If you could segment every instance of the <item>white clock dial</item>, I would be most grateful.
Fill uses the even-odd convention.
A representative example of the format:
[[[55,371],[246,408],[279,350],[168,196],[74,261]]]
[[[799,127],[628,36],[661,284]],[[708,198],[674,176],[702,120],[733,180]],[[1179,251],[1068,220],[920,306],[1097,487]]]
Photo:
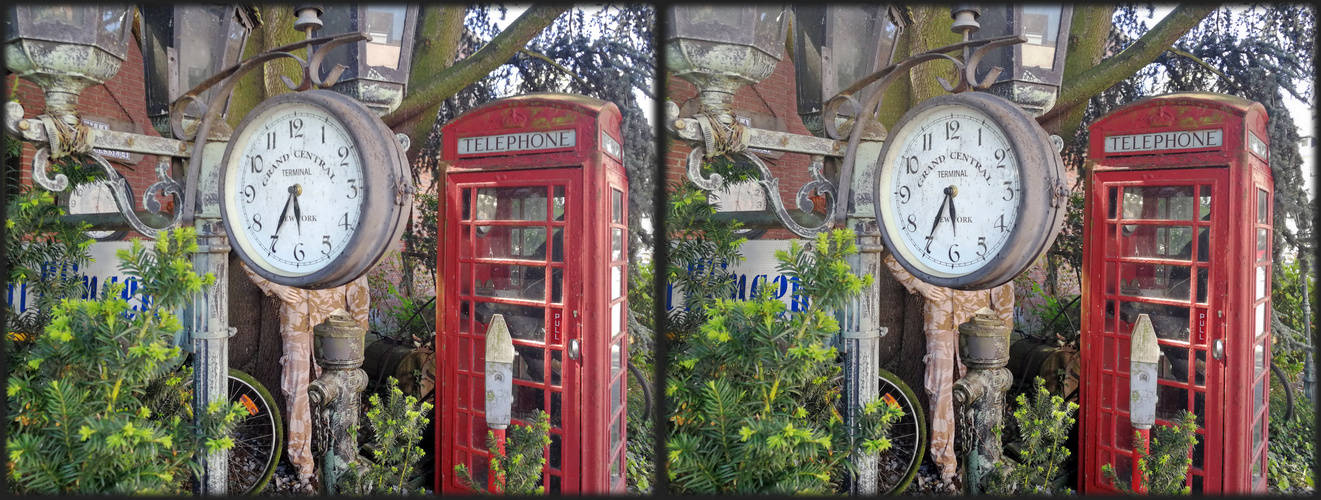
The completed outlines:
[[[978,91],[932,98],[917,105],[899,120],[883,146],[873,192],[882,237],[895,259],[914,276],[929,284],[966,290],[987,289],[1005,283],[1024,270],[1050,247],[1061,226],[1068,196],[1062,161],[1050,138],[1031,116],[1006,99]]]
[[[891,148],[884,162],[894,167],[883,173],[881,201],[892,216],[885,221],[892,234],[900,236],[894,251],[902,252],[911,262],[933,276],[954,277],[984,266],[1001,250],[1017,223],[1022,186],[1019,177],[1019,160],[1005,132],[984,113],[970,107],[947,105],[929,108],[913,118],[899,136],[890,137],[897,147]]]
[[[345,125],[318,107],[297,101],[266,109],[234,139],[236,148],[225,195],[236,219],[229,224],[242,228],[234,239],[258,265],[274,273],[286,276],[304,276],[323,269],[343,253],[360,222],[365,198],[362,193],[364,170],[362,156]]]
[[[78,214],[115,213],[120,211],[112,190],[107,180],[79,185],[68,195],[68,214]],[[120,239],[125,235],[127,231],[101,230],[92,230],[84,232],[87,236],[99,241],[112,241]]]

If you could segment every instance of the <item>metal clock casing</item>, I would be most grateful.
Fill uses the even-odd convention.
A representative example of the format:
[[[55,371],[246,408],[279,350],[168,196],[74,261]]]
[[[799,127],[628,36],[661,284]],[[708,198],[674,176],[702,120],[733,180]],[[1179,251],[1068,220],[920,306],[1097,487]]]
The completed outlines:
[[[970,92],[927,99],[906,113],[894,127],[882,149],[873,194],[885,246],[905,269],[926,283],[961,290],[989,289],[1007,282],[1027,268],[1050,247],[1062,226],[1067,198],[1062,160],[1050,138],[1034,119],[1010,101],[990,94]]]
[[[392,131],[370,110],[350,97],[323,89],[278,95],[259,104],[240,122],[227,146],[221,168],[221,215],[234,250],[254,272],[276,283],[307,289],[333,288],[352,281],[374,266],[402,232],[411,206],[413,190],[404,153]]]

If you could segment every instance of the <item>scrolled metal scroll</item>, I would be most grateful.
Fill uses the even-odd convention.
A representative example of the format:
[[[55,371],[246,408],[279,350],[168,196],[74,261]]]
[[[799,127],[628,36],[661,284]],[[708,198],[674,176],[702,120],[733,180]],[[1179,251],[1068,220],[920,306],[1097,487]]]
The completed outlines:
[[[811,213],[815,207],[810,195],[814,192],[825,199],[825,216],[820,224],[812,227],[804,226],[795,221],[789,213],[782,200],[779,189],[779,179],[774,176],[766,164],[755,154],[746,150],[735,154],[744,157],[757,168],[760,177],[753,180],[761,189],[780,222],[789,230],[800,237],[809,238],[832,227],[833,222],[829,216],[834,212],[838,201],[835,187],[822,173],[824,159],[820,156],[813,156],[809,170],[812,180],[802,185],[797,193],[797,200],[800,211]],[[708,191],[715,191],[723,188],[724,178],[719,173],[713,173],[708,177],[703,176],[702,162],[705,157],[705,148],[699,145],[693,148],[688,157],[688,177],[698,188]]]

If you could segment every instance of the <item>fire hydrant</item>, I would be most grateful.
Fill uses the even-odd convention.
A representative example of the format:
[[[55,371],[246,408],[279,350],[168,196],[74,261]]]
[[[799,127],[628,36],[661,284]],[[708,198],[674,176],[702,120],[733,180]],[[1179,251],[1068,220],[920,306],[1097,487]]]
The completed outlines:
[[[364,344],[365,330],[358,325],[347,311],[338,308],[322,323],[314,326],[314,357],[323,374],[309,385],[309,400],[315,414],[314,431],[323,453],[321,478],[323,491],[336,493],[338,480],[349,469],[349,464],[358,461],[358,442],[349,430],[358,428],[358,417],[361,405],[361,393],[367,387],[368,376],[360,367],[364,359]]]
[[[1012,373],[1006,368],[1009,358],[1009,329],[990,308],[981,308],[968,321],[959,325],[959,348],[963,363],[967,368],[967,374],[953,385],[953,398],[965,413],[965,434],[971,441],[965,440],[968,456],[965,462],[967,473],[965,480],[968,494],[980,494],[987,474],[1001,462],[1002,446],[997,430],[1001,425],[1006,393],[1012,384]]]

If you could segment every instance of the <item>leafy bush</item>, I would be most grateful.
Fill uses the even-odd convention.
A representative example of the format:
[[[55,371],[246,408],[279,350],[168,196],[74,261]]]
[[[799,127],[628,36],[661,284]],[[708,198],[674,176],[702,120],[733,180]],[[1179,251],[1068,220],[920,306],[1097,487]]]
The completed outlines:
[[[231,448],[234,443],[228,435],[234,421],[245,411],[242,406],[214,403],[195,424],[182,413],[154,414],[144,399],[148,386],[165,378],[167,385],[177,385],[186,372],[178,371],[179,348],[172,345],[173,335],[183,327],[173,312],[199,290],[214,283],[214,275],[199,276],[192,271],[191,256],[197,249],[195,233],[190,227],[163,234],[149,250],[137,239],[129,250],[118,251],[123,274],[138,278],[143,284],[131,298],[152,297],[138,314],[129,314],[128,301],[118,297],[122,285],[108,287],[104,296],[96,300],[65,299],[52,307],[48,324],[29,352],[12,361],[7,388],[9,421],[7,444],[9,462],[8,479],[17,494],[117,493],[122,494],[176,494],[184,492],[190,474],[202,472],[195,454]]]
[[[1186,486],[1188,470],[1192,463],[1191,451],[1196,442],[1197,416],[1186,410],[1181,410],[1175,417],[1176,423],[1173,427],[1155,426],[1150,433],[1150,454],[1141,453],[1142,443],[1136,430],[1133,439],[1133,448],[1147,494],[1154,495],[1188,495],[1191,487]],[[1133,493],[1132,488],[1119,479],[1112,464],[1105,464],[1102,468],[1103,477],[1122,493]]]
[[[735,276],[727,266],[740,263],[744,260],[738,249],[746,239],[734,235],[741,226],[738,222],[723,222],[709,220],[716,209],[709,201],[706,192],[699,190],[689,182],[672,186],[666,222],[667,228],[671,228],[667,282],[673,285],[674,295],[683,294],[683,300],[668,315],[666,325],[670,352],[677,352],[683,349],[689,337],[695,335],[707,321],[708,314],[704,306],[715,298],[731,296],[736,287]]]
[[[366,414],[373,439],[370,445],[372,452],[371,460],[362,460],[350,463],[348,471],[342,476],[338,491],[358,495],[403,494],[422,494],[425,490],[411,491],[408,486],[416,467],[426,452],[419,446],[428,423],[432,404],[420,402],[414,397],[403,393],[394,377],[388,377],[387,382],[388,397],[383,405],[380,394],[370,394],[369,399],[369,409]],[[356,429],[351,434],[357,435]]]
[[[544,489],[541,483],[543,467],[546,462],[544,451],[551,441],[549,435],[549,415],[539,409],[530,425],[511,424],[507,429],[505,454],[499,453],[494,433],[488,431],[488,451],[491,455],[489,474],[497,478],[497,484],[501,492],[506,495],[541,495]],[[455,465],[456,475],[474,491],[489,493],[485,484],[481,484],[474,480],[464,464]]]
[[[1071,454],[1065,444],[1076,421],[1074,416],[1079,406],[1051,393],[1045,388],[1044,378],[1034,377],[1035,393],[1029,405],[1027,394],[1019,394],[1016,399],[1017,407],[1013,414],[1024,447],[1019,461],[1006,460],[1008,467],[994,469],[989,478],[987,492],[994,495],[1009,495],[1026,494],[1039,495],[1072,494],[1072,490],[1066,487],[1056,492],[1053,482],[1062,471],[1062,466]]]
[[[846,474],[854,470],[848,455],[856,446],[872,454],[890,448],[886,433],[891,422],[901,416],[903,411],[878,399],[861,410],[859,432],[855,442],[837,407],[842,387],[837,349],[827,346],[839,327],[831,311],[845,305],[871,277],[854,276],[845,258],[856,253],[854,233],[845,229],[819,234],[810,250],[793,241],[788,252],[776,252],[782,274],[799,280],[803,294],[811,299],[805,311],[786,313],[786,305],[765,290],[750,300],[711,299],[705,307],[706,321],[672,358],[666,392],[672,403],[668,445],[669,474],[673,493],[692,494],[768,492],[826,494],[838,491]],[[729,248],[727,243],[716,241],[710,248]]]

